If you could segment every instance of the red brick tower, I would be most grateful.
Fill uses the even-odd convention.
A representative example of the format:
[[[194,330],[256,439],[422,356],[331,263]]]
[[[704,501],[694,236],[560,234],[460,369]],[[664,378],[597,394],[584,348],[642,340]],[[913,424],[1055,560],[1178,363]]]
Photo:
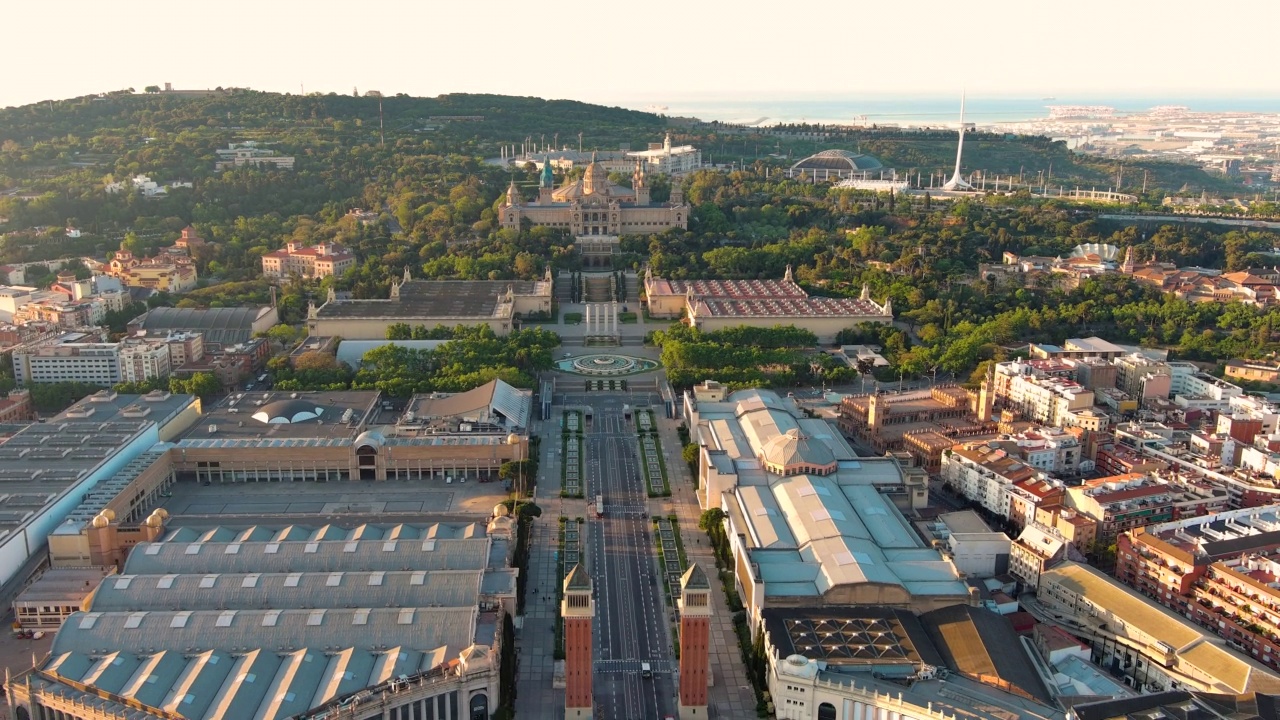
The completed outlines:
[[[563,598],[561,604],[561,612],[564,623],[565,669],[565,719],[589,719],[593,717],[592,691],[593,663],[593,647],[592,626],[594,615],[594,605],[591,579],[582,565],[575,565],[566,576],[563,582]]]
[[[681,596],[679,602],[680,621],[679,702],[679,716],[681,720],[703,719],[707,717],[707,694],[709,671],[710,626],[712,610],[710,585],[705,574],[697,564],[692,564],[681,579]]]

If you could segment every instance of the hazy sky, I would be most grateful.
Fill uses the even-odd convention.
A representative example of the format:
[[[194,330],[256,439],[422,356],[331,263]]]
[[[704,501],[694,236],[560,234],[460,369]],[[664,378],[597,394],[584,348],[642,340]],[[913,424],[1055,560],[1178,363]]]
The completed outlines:
[[[95,0],[4,0],[6,75],[0,83],[0,106],[169,82],[176,88],[235,86],[290,92],[376,90],[425,96],[449,92],[487,92],[608,102],[741,98],[792,98],[954,94],[964,85],[971,96],[1022,95],[1114,97],[1127,95],[1270,97],[1280,95],[1271,42],[1280,21],[1280,0],[1219,0],[1212,4],[1139,0],[808,0],[785,2],[754,0],[521,1],[507,0],[227,0],[138,3]]]

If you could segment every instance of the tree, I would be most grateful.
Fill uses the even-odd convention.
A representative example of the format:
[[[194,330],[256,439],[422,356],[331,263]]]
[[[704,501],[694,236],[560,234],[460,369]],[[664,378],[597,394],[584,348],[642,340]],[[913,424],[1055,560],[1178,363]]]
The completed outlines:
[[[527,494],[536,482],[537,470],[537,462],[534,458],[517,461],[507,461],[500,465],[498,475],[500,479],[512,481],[513,490],[520,495]]]
[[[713,528],[720,528],[725,516],[724,511],[720,508],[714,507],[705,511],[700,515],[698,523],[698,528],[708,533],[712,532]]]
[[[272,327],[265,332],[265,337],[271,340],[279,343],[287,349],[292,348],[306,333],[305,327],[284,324],[280,324]]]
[[[150,94],[159,93],[162,89],[157,85],[149,85],[144,88],[144,92]]]
[[[700,446],[695,443],[685,444],[682,450],[682,456],[692,472],[697,473],[699,464]]]
[[[170,392],[177,394],[189,394],[204,398],[216,395],[222,392],[221,384],[212,373],[204,372],[198,372],[186,379],[175,377],[170,378],[169,385]]]
[[[29,386],[33,405],[38,411],[46,413],[53,413],[62,411],[75,402],[101,389],[100,386],[77,382],[58,382],[54,383],[36,383]]]
[[[298,372],[315,371],[321,372],[334,370],[338,368],[338,362],[335,356],[318,350],[311,350],[300,355],[294,362],[294,367]]]

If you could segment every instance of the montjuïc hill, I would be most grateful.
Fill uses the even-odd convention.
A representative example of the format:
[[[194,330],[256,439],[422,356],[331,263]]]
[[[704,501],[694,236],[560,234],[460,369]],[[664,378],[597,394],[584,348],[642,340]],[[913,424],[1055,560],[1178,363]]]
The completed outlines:
[[[91,167],[120,171],[117,161],[145,144],[182,175],[197,178],[212,172],[211,150],[237,141],[256,140],[275,143],[282,152],[323,156],[336,146],[421,152],[424,143],[435,152],[489,157],[498,155],[500,146],[526,142],[576,148],[592,149],[643,148],[671,129],[682,142],[698,145],[714,163],[763,161],[781,168],[818,150],[838,148],[866,153],[901,172],[942,171],[954,163],[955,131],[918,132],[891,128],[846,129],[810,126],[750,130],[571,100],[461,93],[425,98],[403,95],[313,93],[304,95],[231,88],[195,91],[158,91],[119,91],[0,109],[0,179],[0,189],[12,190],[24,180],[60,174],[60,170]],[[1054,181],[1069,185],[1110,187],[1119,173],[1128,179],[1146,177],[1149,188],[1175,191],[1184,188],[1228,192],[1235,186],[1194,166],[1171,163],[1109,159],[1078,154],[1045,137],[980,133],[966,135],[965,167],[995,176],[1035,175],[1051,168]],[[833,132],[821,141],[792,134],[806,129]],[[156,172],[155,168],[139,162],[140,172]]]

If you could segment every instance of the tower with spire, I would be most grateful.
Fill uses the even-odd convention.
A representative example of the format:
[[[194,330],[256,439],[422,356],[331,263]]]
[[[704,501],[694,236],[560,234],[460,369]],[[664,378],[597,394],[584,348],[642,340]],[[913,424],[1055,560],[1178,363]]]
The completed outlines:
[[[678,712],[681,720],[701,720],[707,717],[710,631],[712,608],[710,584],[705,573],[698,564],[693,563],[681,578],[681,593],[678,603],[680,618],[679,642],[680,652],[679,665]]]
[[[965,96],[962,92],[962,99],[960,111],[960,126],[958,138],[957,154],[954,172],[952,177],[943,185],[943,189],[951,191],[968,190],[974,189],[961,175],[961,167],[965,127],[964,116]]]
[[[643,160],[638,160],[633,175],[633,191],[635,194],[635,205],[644,207],[650,205],[650,192],[647,182]]]
[[[565,655],[565,720],[590,720],[594,717],[592,697],[593,657],[592,625],[595,612],[591,577],[580,564],[575,564],[563,580],[563,594],[560,608],[564,628],[563,632]]]
[[[980,388],[977,403],[976,414],[979,420],[984,423],[992,422],[993,416],[993,412],[995,392],[994,363],[988,366],[987,374]]]
[[[519,228],[523,212],[523,199],[513,177],[509,185],[506,195],[506,202],[501,211],[504,216],[506,221],[503,227]]]
[[[550,155],[548,153],[544,159],[539,181],[539,194],[538,203],[541,205],[546,205],[551,203],[554,190],[554,172]]]
[[[1133,257],[1133,248],[1131,246],[1126,249],[1125,257],[1120,269],[1123,274],[1133,274],[1135,267],[1135,263]]]

